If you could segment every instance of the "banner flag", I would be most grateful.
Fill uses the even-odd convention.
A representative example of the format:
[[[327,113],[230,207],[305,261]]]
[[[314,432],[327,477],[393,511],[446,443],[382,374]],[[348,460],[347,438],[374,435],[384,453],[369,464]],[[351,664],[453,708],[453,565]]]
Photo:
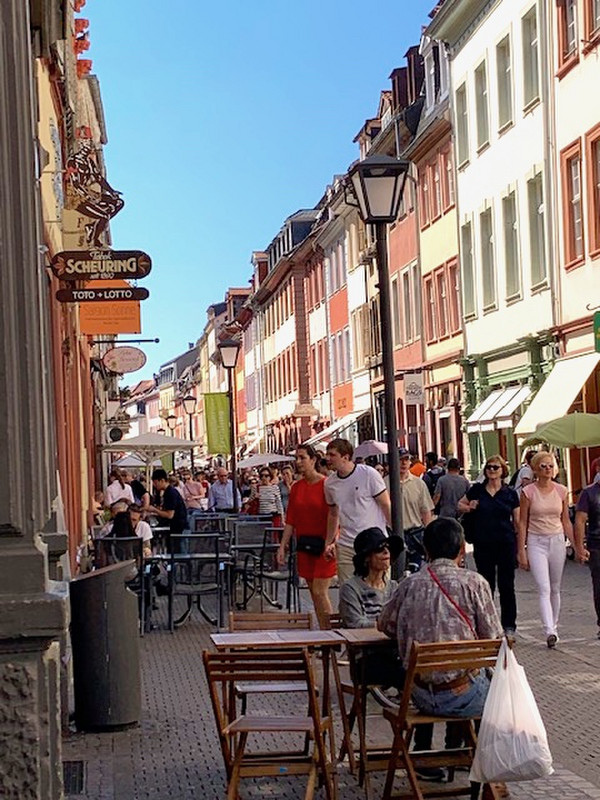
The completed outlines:
[[[207,438],[207,443],[208,453],[212,455],[221,454],[226,455],[230,455],[229,405],[229,398],[227,393],[219,392],[221,393],[208,393],[204,394],[204,404]]]

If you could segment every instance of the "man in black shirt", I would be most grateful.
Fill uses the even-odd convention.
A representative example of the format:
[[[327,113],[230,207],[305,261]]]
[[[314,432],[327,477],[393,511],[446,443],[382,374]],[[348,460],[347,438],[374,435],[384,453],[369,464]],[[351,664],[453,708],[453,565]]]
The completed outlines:
[[[157,494],[162,494],[162,499],[159,508],[155,505],[150,505],[148,511],[161,518],[169,521],[170,534],[182,534],[187,528],[187,509],[179,491],[174,487],[169,484],[167,473],[164,469],[155,469],[152,474],[152,484]]]
[[[582,490],[576,508],[574,532],[576,547],[575,555],[578,561],[583,562],[587,560],[589,564],[592,578],[593,596],[598,628],[598,636],[600,640],[600,484],[594,483]],[[588,527],[586,532],[586,522]]]

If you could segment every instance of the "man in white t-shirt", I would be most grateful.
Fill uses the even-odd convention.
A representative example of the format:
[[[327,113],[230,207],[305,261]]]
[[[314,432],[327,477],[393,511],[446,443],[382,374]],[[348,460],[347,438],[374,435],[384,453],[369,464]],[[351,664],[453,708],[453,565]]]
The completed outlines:
[[[145,556],[150,556],[152,553],[151,542],[153,537],[152,534],[152,529],[148,523],[141,519],[141,514],[142,510],[140,506],[136,504],[129,505],[129,514],[136,536],[143,539],[143,548]]]
[[[338,578],[340,585],[353,576],[354,539],[361,531],[368,528],[377,527],[384,531],[391,522],[391,507],[389,495],[381,475],[373,468],[364,464],[355,464],[352,459],[353,455],[353,446],[349,441],[340,438],[334,440],[328,445],[326,454],[328,465],[333,472],[325,481],[325,496],[329,509],[325,555],[329,558],[337,557]]]

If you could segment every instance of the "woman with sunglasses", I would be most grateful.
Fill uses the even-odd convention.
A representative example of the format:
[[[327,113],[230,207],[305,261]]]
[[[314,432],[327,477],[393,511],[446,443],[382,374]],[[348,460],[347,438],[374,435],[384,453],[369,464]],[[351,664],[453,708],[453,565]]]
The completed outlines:
[[[547,452],[539,452],[533,458],[531,464],[535,477],[535,481],[524,487],[521,493],[518,557],[519,567],[531,571],[538,588],[541,617],[548,648],[554,648],[558,642],[558,622],[561,602],[560,591],[566,554],[565,547],[565,533],[578,554],[574,541],[573,530],[568,511],[567,488],[553,480],[557,472],[557,465],[553,455]]]
[[[493,595],[497,584],[499,593],[502,625],[506,634],[510,636],[515,634],[517,610],[514,584],[516,564],[516,537],[519,519],[519,497],[515,490],[504,482],[509,473],[507,462],[499,455],[488,457],[484,467],[484,479],[482,483],[475,483],[458,503],[458,510],[464,515],[463,524],[466,529],[467,537],[474,547],[474,558],[477,570],[488,581]]]
[[[291,486],[286,517],[286,524],[277,556],[279,564],[283,566],[287,559],[286,553],[291,537],[295,537],[297,556],[297,574],[306,580],[319,624],[323,628],[329,627],[329,616],[332,612],[329,590],[332,578],[337,574],[337,564],[335,558],[327,559],[324,554],[329,510],[325,497],[324,488],[325,477],[317,471],[318,453],[310,444],[303,444],[298,446],[296,454],[297,471],[302,477]]]
[[[272,525],[278,527],[282,525],[283,509],[281,495],[278,483],[274,483],[274,472],[267,466],[260,469],[259,473],[260,483],[252,489],[251,499],[258,497],[258,513],[261,515],[271,515],[272,519]]]

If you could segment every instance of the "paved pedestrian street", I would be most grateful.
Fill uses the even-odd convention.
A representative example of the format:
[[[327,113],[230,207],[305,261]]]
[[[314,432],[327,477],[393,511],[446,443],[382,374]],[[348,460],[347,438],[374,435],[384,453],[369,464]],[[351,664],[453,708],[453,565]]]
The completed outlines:
[[[141,641],[143,677],[143,716],[140,727],[128,731],[102,734],[73,734],[64,741],[63,757],[72,769],[83,767],[83,779],[70,798],[84,797],[90,800],[211,800],[224,797],[224,771],[201,662],[201,651],[209,645],[210,626],[196,615],[187,625],[172,635],[160,629],[147,634]],[[556,651],[548,651],[538,620],[537,597],[530,574],[518,574],[519,629],[516,652],[527,673],[548,730],[556,771],[549,779],[510,785],[512,798],[579,800],[600,797],[600,643],[597,639],[591,597],[591,586],[587,569],[569,562],[565,571],[561,633],[561,641]],[[247,779],[241,783],[241,798],[295,798],[303,796],[305,778]],[[364,794],[343,764],[339,768],[339,798],[363,798]],[[372,797],[380,797],[384,776],[377,773],[372,776]],[[307,603],[307,594],[303,592],[302,600]]]

